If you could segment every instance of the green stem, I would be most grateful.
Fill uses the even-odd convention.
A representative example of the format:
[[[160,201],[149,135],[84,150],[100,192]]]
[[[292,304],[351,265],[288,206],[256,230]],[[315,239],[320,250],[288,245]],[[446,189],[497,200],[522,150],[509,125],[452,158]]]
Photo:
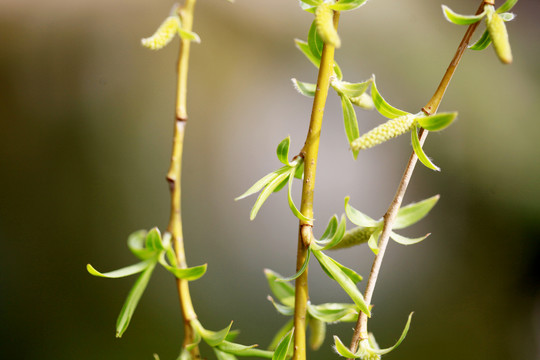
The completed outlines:
[[[309,128],[305,143],[300,154],[304,159],[304,176],[302,192],[301,209],[302,214],[311,219],[313,218],[313,200],[319,143],[324,111],[329,88],[330,78],[333,74],[335,46],[325,44],[323,48],[317,83],[316,91],[313,103]],[[308,290],[308,269],[306,269],[301,276],[296,279],[295,286],[294,341],[294,349],[293,360],[306,360],[306,323],[307,303],[309,299]],[[299,271],[307,257],[312,236],[313,221],[300,221],[299,227],[297,261],[296,270]],[[339,20],[339,12],[334,12],[334,25],[337,30]]]
[[[382,262],[396,216],[401,206],[402,201],[415,168],[418,158],[413,150],[395,195],[384,217],[384,227],[378,244],[379,252],[375,258],[372,267],[368,280],[364,296],[366,303],[370,304]],[[479,22],[470,25],[462,39],[455,54],[442,79],[436,91],[428,103],[421,109],[428,115],[436,113],[463,54],[467,48],[471,38],[479,23]],[[360,340],[368,338],[367,316],[363,313],[360,313],[350,345],[350,351],[356,352]],[[428,133],[426,129],[421,129],[419,134],[420,140],[420,144],[423,145]],[[483,0],[476,14],[480,14],[483,10],[484,4]]]
[[[167,174],[167,180],[169,184],[171,196],[171,209],[170,218],[167,231],[171,234],[176,255],[177,265],[181,268],[187,267],[183,240],[181,210],[181,174],[183,143],[187,118],[186,102],[187,94],[187,78],[188,72],[190,47],[191,43],[189,40],[181,39],[181,43],[177,67],[178,74],[177,81],[177,95],[174,128],[172,155],[169,170]],[[198,317],[194,310],[190,294],[188,281],[183,279],[176,279],[179,298],[182,314],[184,321],[184,335],[183,346],[194,343],[194,334],[190,322]],[[193,15],[196,0],[186,0],[185,4],[179,11],[184,30],[192,31]],[[200,359],[200,354],[198,347],[194,347],[190,352],[193,359]]]

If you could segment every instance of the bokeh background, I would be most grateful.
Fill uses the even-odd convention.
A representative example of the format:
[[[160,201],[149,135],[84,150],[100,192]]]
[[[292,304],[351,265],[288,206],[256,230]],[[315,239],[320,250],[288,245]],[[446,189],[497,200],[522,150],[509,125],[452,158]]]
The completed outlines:
[[[175,66],[178,42],[157,53],[140,47],[140,38],[151,34],[173,6],[171,1],[116,0],[43,1],[1,0],[0,5],[0,244],[0,336],[1,357],[16,359],[151,359],[154,352],[164,359],[175,359],[180,347],[181,323],[174,282],[166,272],[157,270],[123,339],[114,338],[115,318],[134,279],[108,280],[93,278],[84,271],[88,262],[105,271],[134,263],[125,243],[128,234],[142,228],[167,227],[169,199],[165,176],[169,159],[175,93]],[[396,341],[410,311],[416,311],[408,338],[388,359],[540,359],[540,160],[538,108],[540,92],[540,3],[535,0],[521,0],[514,9],[518,19],[508,25],[515,61],[510,67],[500,64],[491,50],[466,53],[440,110],[459,110],[459,120],[444,132],[430,135],[425,150],[443,170],[440,174],[418,166],[405,202],[417,201],[439,193],[442,198],[429,217],[403,233],[410,235],[433,234],[425,242],[408,248],[391,243],[374,297],[375,308],[370,327],[383,347]],[[238,341],[268,345],[272,333],[286,321],[265,298],[269,292],[262,270],[267,267],[286,275],[294,271],[297,225],[286,204],[284,192],[271,197],[253,222],[248,218],[254,197],[236,203],[232,200],[265,174],[280,166],[274,154],[277,143],[290,134],[293,154],[302,146],[309,117],[310,100],[296,93],[289,80],[315,81],[316,70],[294,47],[293,38],[305,39],[312,18],[293,1],[238,0],[234,5],[222,0],[204,0],[197,5],[194,30],[202,37],[202,44],[193,46],[189,84],[189,121],[184,154],[183,195],[184,227],[189,264],[210,263],[207,275],[191,285],[196,308],[203,323],[213,330],[224,327],[231,319],[242,332]],[[444,20],[438,0],[404,1],[374,0],[358,11],[342,14],[340,28],[343,44],[336,56],[348,81],[362,81],[375,72],[381,93],[395,106],[415,112],[431,97],[465,30]],[[343,198],[349,195],[354,206],[374,217],[381,216],[391,200],[411,149],[407,136],[363,153],[354,162],[348,149],[337,96],[330,96],[322,135],[316,194],[316,233],[320,235],[332,213],[343,214]],[[347,301],[346,295],[321,272],[315,262],[310,275],[311,302]],[[364,247],[335,253],[336,258],[367,276],[373,255]],[[445,4],[462,14],[476,11],[478,1],[445,0]],[[361,131],[366,131],[382,121],[376,113],[358,111]],[[330,326],[329,332],[350,340],[352,324]],[[321,351],[309,355],[311,359],[333,358],[330,335]]]

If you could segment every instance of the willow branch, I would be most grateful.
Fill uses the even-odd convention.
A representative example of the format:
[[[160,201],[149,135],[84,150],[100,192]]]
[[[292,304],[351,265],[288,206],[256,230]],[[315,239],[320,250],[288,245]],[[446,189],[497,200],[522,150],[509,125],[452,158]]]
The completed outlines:
[[[402,177],[395,195],[384,217],[384,225],[378,246],[379,251],[374,260],[366,287],[364,296],[366,303],[370,304],[373,294],[378,276],[395,219],[400,207],[418,159],[413,150]],[[455,54],[442,79],[437,89],[432,97],[426,105],[421,110],[429,115],[435,114],[444,96],[445,92],[460,61],[464,52],[467,48],[471,38],[479,23],[477,21],[469,26],[459,45]],[[367,320],[366,314],[360,313],[354,332],[350,346],[351,352],[356,352],[359,341],[368,337]],[[419,134],[420,140],[420,144],[423,145],[428,134],[427,130],[421,129]],[[480,14],[483,10],[485,2],[483,0],[476,14]]]
[[[187,95],[187,77],[188,73],[190,48],[191,42],[185,39],[181,39],[181,43],[177,67],[177,94],[174,126],[173,145],[170,166],[167,175],[171,197],[171,207],[170,218],[167,230],[172,236],[176,257],[178,267],[183,268],[187,267],[183,240],[181,210],[181,173],[183,144],[185,129],[187,121],[186,99]],[[184,337],[183,346],[194,343],[194,333],[189,321],[197,318],[192,303],[190,294],[188,280],[176,278],[177,287],[182,314],[184,321]],[[193,15],[196,0],[186,0],[184,6],[179,9],[179,14],[182,20],[182,25],[185,30],[192,31]],[[199,359],[200,355],[198,347],[194,347],[191,351],[192,359]]]
[[[304,159],[304,177],[302,190],[301,209],[302,214],[311,219],[313,218],[313,200],[319,144],[324,111],[329,88],[330,78],[333,73],[335,47],[324,43],[319,69],[316,90],[314,98],[307,138],[300,154]],[[307,303],[309,299],[308,290],[308,268],[295,281],[294,346],[293,360],[306,360],[306,321]],[[297,258],[296,270],[299,271],[307,257],[312,236],[313,222],[300,221],[299,228]],[[339,12],[334,12],[334,26],[337,30],[339,19]]]

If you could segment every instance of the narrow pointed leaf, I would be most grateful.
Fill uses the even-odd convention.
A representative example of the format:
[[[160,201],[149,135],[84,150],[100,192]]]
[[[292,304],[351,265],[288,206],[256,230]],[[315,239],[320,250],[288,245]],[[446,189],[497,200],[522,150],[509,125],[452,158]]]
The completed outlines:
[[[412,225],[419,221],[427,215],[435,205],[438,201],[440,197],[438,194],[434,196],[429,198],[422,201],[416,203],[412,203],[406,206],[401,208],[398,212],[394,223],[392,227],[394,229],[401,229]]]
[[[337,231],[338,223],[338,219],[336,215],[333,215],[328,224],[319,242],[323,242],[332,238],[336,232]]]
[[[431,162],[431,161],[426,155],[423,150],[418,137],[417,129],[413,129],[411,132],[411,138],[413,149],[417,156],[420,161],[427,167],[431,169],[436,171],[440,171],[440,168]]]
[[[285,165],[290,166],[290,164],[288,160],[289,149],[290,145],[290,136],[286,136],[288,137],[281,141],[276,150],[276,153],[279,161]]]
[[[194,33],[196,32],[189,31],[179,28],[178,31],[179,36],[183,39],[184,39],[196,42],[196,43],[200,43],[202,41],[201,40],[198,34]]]
[[[146,235],[147,235],[147,230],[139,230],[129,235],[127,242],[128,247],[133,254],[141,260],[145,260],[150,258],[155,257],[155,251],[148,249],[144,247]]]
[[[345,95],[341,95],[341,100],[343,112],[344,125],[346,134],[349,144],[354,140],[360,136],[359,133],[358,124],[356,114],[353,106],[349,98]],[[356,160],[359,150],[353,150],[353,156]]]
[[[302,178],[303,180],[304,168],[304,163],[302,158],[301,158],[296,161],[298,161],[298,165],[297,163],[294,177],[301,180]]]
[[[345,197],[345,211],[347,216],[351,222],[358,226],[367,227],[377,227],[382,222],[377,221],[366,215],[349,205],[349,197]]]
[[[343,238],[344,235],[346,231],[346,223],[345,216],[342,216],[341,220],[337,229],[335,233],[331,239],[327,242],[321,250],[325,250],[330,249],[339,244]]]
[[[308,311],[311,316],[317,319],[326,323],[332,323],[337,322],[351,314],[358,314],[355,310],[349,307],[350,308],[333,309],[323,308],[317,307],[319,306],[308,305]]]
[[[294,330],[294,328],[286,334],[281,340],[277,346],[272,357],[272,360],[286,360],[289,352],[289,350],[293,342],[292,341]]]
[[[307,43],[311,52],[316,58],[320,60],[322,55],[322,51],[324,43],[323,42],[317,31],[316,23],[317,22],[313,21],[309,30]]]
[[[294,301],[295,291],[293,286],[287,282],[279,281],[278,280],[283,278],[281,275],[269,269],[265,269],[264,271],[267,281],[272,292],[283,304],[290,307],[294,307]]]
[[[224,341],[217,346],[219,350],[238,356],[254,357],[258,357],[271,359],[273,355],[272,351],[261,350],[254,348],[258,345],[252,345],[248,346],[234,343],[228,341]]]
[[[194,328],[194,332],[193,330],[194,336],[193,341],[191,344],[187,344],[185,347],[185,348],[188,352],[192,350],[200,344],[202,338],[201,337],[200,333]],[[193,328],[193,325],[192,326]]]
[[[374,75],[373,77],[373,83],[371,89],[371,93],[374,105],[378,112],[385,117],[391,119],[396,118],[400,116],[404,116],[409,114],[409,113],[398,109],[390,105],[380,94],[377,88]]]
[[[340,267],[326,255],[319,251],[314,251],[314,254],[323,268],[329,273],[332,277],[345,291],[359,308],[359,309],[370,317],[370,310],[367,304],[366,304],[362,295],[358,289],[355,284],[348,275],[349,274],[344,273]]]
[[[345,346],[339,338],[338,336],[334,335],[335,349],[338,353],[339,354],[344,357],[350,359],[358,358],[361,356],[358,354],[352,353],[349,349],[349,348]]]
[[[280,304],[274,301],[274,299],[270,296],[268,296],[268,299],[279,313],[285,316],[290,316],[294,315],[294,308]]]
[[[296,46],[306,57],[316,68],[319,68],[320,64],[320,59],[315,56],[311,51],[307,42],[297,39],[295,39],[295,42]]]
[[[87,270],[91,275],[99,277],[110,278],[120,278],[130,276],[141,272],[154,262],[153,260],[145,260],[145,261],[132,265],[116,270],[110,272],[102,273],[98,271],[91,265],[87,263]]]
[[[365,93],[372,81],[371,79],[367,80],[367,81],[359,83],[351,83],[343,81],[336,80],[332,82],[332,86],[339,94],[347,96],[349,98],[353,98],[358,97]]]
[[[140,299],[151,277],[152,272],[155,268],[156,262],[153,262],[147,266],[147,267],[138,278],[130,291],[128,295],[117,319],[116,328],[116,337],[120,338],[128,327],[135,310]]]
[[[427,130],[432,131],[440,131],[444,129],[448,126],[454,121],[457,116],[457,111],[452,113],[442,113],[421,117],[417,119],[418,124]]]
[[[165,261],[165,251],[160,254],[159,260],[160,264],[167,270],[173,274],[176,278],[185,280],[192,281],[196,280],[202,277],[205,273],[207,269],[207,264],[205,264],[193,267],[185,268],[179,268],[171,266]]]
[[[492,41],[488,31],[486,30],[485,30],[481,37],[472,45],[468,48],[472,50],[478,50],[476,51],[482,50],[486,48],[490,45]]]
[[[380,230],[376,230],[378,231],[373,232],[370,237],[368,241],[368,245],[375,255],[377,255],[379,251],[378,245],[378,241],[382,231]]]
[[[409,238],[398,234],[394,232],[391,232],[390,237],[395,241],[400,244],[405,245],[412,245],[420,242],[427,238],[430,234],[428,234],[422,237],[416,238]]]
[[[307,255],[305,260],[302,266],[298,272],[294,275],[290,277],[283,278],[279,278],[275,281],[288,282],[294,280],[300,276],[307,269],[310,259],[312,250],[308,249]]]
[[[353,10],[358,8],[363,5],[368,1],[366,0],[341,0],[330,6],[333,10],[338,11],[344,11]]]
[[[448,21],[458,25],[469,25],[475,23],[479,21],[484,17],[486,13],[485,11],[478,15],[461,15],[456,13],[446,6],[442,5],[443,12],[445,17]]]
[[[313,97],[315,96],[316,88],[316,84],[307,83],[298,81],[297,79],[293,78],[291,80],[296,90],[301,94],[307,97]]]
[[[237,358],[235,355],[221,351],[214,347],[213,349],[216,356],[217,360],[236,360]]]
[[[407,322],[403,331],[400,337],[396,343],[391,347],[384,349],[372,349],[372,352],[381,355],[387,354],[397,348],[405,338],[409,329],[413,313],[411,313],[408,318]]]
[[[194,322],[197,331],[208,345],[212,347],[215,347],[225,341],[228,334],[232,325],[232,320],[228,327],[216,332],[205,329],[200,323],[199,321]]]
[[[268,347],[269,350],[274,350],[277,346],[281,339],[293,328],[294,324],[294,320],[292,319],[291,319],[278,330],[272,341]]]
[[[333,70],[335,75],[338,80],[342,80],[343,79],[343,75],[341,70],[337,62],[334,62]]]
[[[244,193],[235,199],[235,201],[237,201],[249,196],[258,192],[262,189],[269,183],[275,179],[278,176],[283,173],[287,170],[287,167],[283,167],[279,169],[266,175],[262,178],[259,180]]]
[[[336,310],[347,312],[347,315],[339,319],[340,322],[356,322],[358,315],[358,308],[356,304],[348,303],[326,303],[318,305],[310,305],[316,308],[321,311],[331,310],[332,311],[338,311]]]
[[[503,13],[508,11],[512,9],[517,2],[519,0],[508,0],[500,6],[496,11],[498,12],[496,13]]]
[[[294,203],[293,199],[292,198],[292,186],[294,178],[294,173],[291,173],[289,177],[288,184],[288,203],[291,210],[296,217],[301,220],[307,222],[309,222],[313,220],[303,215],[298,209]]]
[[[261,207],[270,195],[289,175],[288,173],[280,174],[275,178],[262,190],[253,207],[250,214],[250,220],[253,220],[256,216]]]
[[[161,236],[160,232],[158,228],[154,227],[148,233],[145,240],[146,248],[153,251],[160,251],[164,250],[164,248],[161,240]]]

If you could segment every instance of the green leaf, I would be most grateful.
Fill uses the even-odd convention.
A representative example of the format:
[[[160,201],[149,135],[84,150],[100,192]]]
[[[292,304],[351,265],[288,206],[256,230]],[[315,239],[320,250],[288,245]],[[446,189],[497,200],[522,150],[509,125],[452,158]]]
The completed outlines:
[[[344,125],[346,134],[349,144],[354,140],[360,136],[359,132],[357,119],[355,111],[353,106],[349,98],[345,95],[341,95],[341,100],[343,112]],[[353,156],[356,160],[359,150],[353,151]]]
[[[475,23],[479,21],[486,15],[485,11],[478,15],[461,15],[456,13],[446,6],[442,5],[443,12],[445,17],[448,21],[458,25],[469,25]]]
[[[283,304],[290,307],[294,307],[294,301],[295,291],[292,285],[286,282],[277,280],[284,278],[281,275],[269,269],[265,269],[264,271],[267,281],[272,292]]]
[[[288,332],[293,328],[294,324],[294,319],[291,319],[278,330],[271,343],[268,347],[269,350],[274,350],[279,342],[286,334]]]
[[[284,278],[278,278],[277,281],[286,282],[288,282],[294,280],[300,276],[307,268],[310,260],[311,252],[312,252],[309,248],[307,254],[307,255],[305,260],[302,266],[298,272],[294,275],[290,277]]]
[[[150,230],[146,236],[145,244],[147,249],[154,251],[163,251],[164,249],[161,239],[161,235],[159,229],[155,227]]]
[[[296,90],[301,94],[307,97],[313,97],[315,96],[316,88],[316,84],[306,83],[297,81],[295,78],[291,79],[291,80]]]
[[[307,5],[313,6],[317,6],[323,2],[323,0],[300,0],[301,2],[306,4]]]
[[[285,316],[290,316],[294,315],[294,308],[280,304],[274,301],[274,299],[270,296],[268,296],[268,299],[273,305],[279,313]]]
[[[147,232],[146,230],[139,230],[129,235],[127,242],[128,247],[133,254],[141,260],[145,260],[156,256],[155,251],[145,248],[144,245]]]
[[[211,347],[215,347],[225,341],[228,334],[232,325],[232,320],[228,327],[216,332],[205,329],[202,325],[198,320],[193,320],[192,325],[195,329],[201,336],[206,343]]]
[[[427,167],[431,169],[436,171],[440,171],[440,168],[433,164],[429,158],[426,155],[423,150],[418,137],[417,128],[415,127],[416,128],[411,131],[411,138],[413,149],[417,156],[420,161]]]
[[[499,14],[499,15],[504,22],[508,22],[513,20],[516,16],[515,14],[506,12],[504,13]]]
[[[214,347],[213,349],[216,356],[217,360],[236,360],[237,358],[235,355],[221,351]]]
[[[326,303],[318,305],[311,305],[322,311],[327,310],[340,310],[347,311],[348,308],[348,314],[339,320],[341,322],[356,322],[358,317],[358,308],[355,304],[347,303]]]
[[[183,39],[184,39],[196,42],[196,43],[200,43],[201,41],[199,35],[194,32],[186,30],[179,28],[178,31],[179,36]]]
[[[345,197],[345,211],[347,216],[351,222],[358,226],[367,227],[376,227],[380,225],[382,221],[377,221],[366,215],[349,205],[349,197]]]
[[[488,31],[486,30],[485,30],[481,37],[476,41],[473,45],[469,46],[469,49],[474,50],[482,50],[486,48],[490,45],[492,41]]]
[[[287,355],[291,346],[293,342],[292,340],[294,331],[294,327],[283,337],[277,346],[273,354],[272,359],[273,360],[285,360],[287,359]]]
[[[367,304],[366,304],[362,295],[354,283],[349,276],[349,274],[347,274],[331,259],[320,251],[314,251],[315,256],[321,265],[321,266],[327,273],[331,274],[332,278],[341,286],[359,308],[359,309],[370,317],[370,310]]]
[[[251,187],[244,193],[235,199],[235,201],[237,201],[249,196],[258,192],[266,186],[281,174],[285,173],[289,167],[285,166],[281,168],[264,176],[264,177],[259,180]]]
[[[297,39],[295,39],[295,42],[296,46],[306,57],[316,68],[319,68],[320,64],[320,59],[317,58],[311,51],[307,42]]]
[[[347,305],[347,307],[337,308],[332,308],[324,307],[313,305],[308,304],[308,311],[310,315],[314,318],[327,323],[332,323],[340,321],[344,318],[349,316],[352,314],[358,314],[355,308],[351,307],[351,304],[340,304],[343,305]]]
[[[384,349],[372,349],[372,352],[381,355],[387,354],[397,348],[405,338],[409,329],[413,313],[411,313],[408,318],[407,322],[403,331],[400,337],[396,343],[391,347]]]
[[[195,326],[198,326],[193,324],[192,322],[191,325],[194,331],[193,330],[194,336],[193,341],[191,344],[187,344],[184,349],[188,351],[188,353],[200,344],[202,338],[201,337],[200,333],[196,330]]]
[[[159,261],[162,266],[167,270],[173,274],[176,278],[185,280],[192,281],[196,280],[202,277],[205,273],[207,269],[207,264],[205,264],[193,267],[185,268],[180,268],[171,266],[166,262],[165,257],[165,252],[162,252],[159,257]]]
[[[276,193],[283,189],[288,182],[288,179],[286,178],[272,191],[275,193]]]
[[[496,11],[498,13],[503,13],[508,11],[512,9],[517,2],[519,0],[508,0],[500,6]]]
[[[428,234],[422,237],[416,238],[409,238],[398,234],[394,232],[391,232],[390,237],[395,241],[400,244],[405,245],[412,245],[418,243],[422,241],[430,235],[431,234]]]
[[[302,178],[303,180],[304,167],[304,163],[303,158],[300,158],[296,161],[298,161],[298,165],[297,163],[294,177],[301,180]]]
[[[377,255],[379,251],[378,244],[379,238],[382,232],[381,230],[377,230],[373,232],[369,238],[368,243],[369,248],[372,250],[375,255]]]
[[[125,301],[123,306],[117,319],[116,328],[116,337],[120,338],[126,330],[130,322],[139,301],[151,277],[151,275],[156,265],[156,261],[150,263],[138,278],[129,293]]]
[[[330,8],[336,11],[344,11],[353,10],[363,5],[368,1],[366,0],[341,0],[339,1],[338,1],[334,4],[330,6]]]
[[[290,145],[290,136],[288,136],[282,141],[281,141],[276,150],[276,153],[279,161],[285,165],[290,166],[290,164],[288,160],[289,149]]]
[[[230,342],[228,341],[224,341],[217,346],[219,350],[238,356],[258,357],[267,358],[271,359],[273,355],[273,351],[268,351],[257,349],[255,349],[256,345],[247,346]]]
[[[335,349],[338,353],[339,354],[344,357],[350,359],[358,358],[361,356],[358,354],[356,354],[350,351],[348,347],[345,346],[339,338],[338,336],[334,335]]]
[[[338,224],[338,219],[336,215],[333,215],[328,224],[320,240],[320,242],[324,242],[331,239],[333,237],[337,230]]]
[[[334,62],[333,70],[335,75],[338,80],[342,80],[343,79],[343,75],[341,70],[337,62]]]
[[[287,173],[282,173],[273,179],[264,189],[259,195],[251,211],[250,216],[250,220],[253,220],[256,216],[261,207],[270,195],[281,183],[283,181],[290,175]]]
[[[320,36],[317,31],[316,23],[317,22],[313,21],[309,30],[307,43],[312,54],[320,61],[322,55],[322,51],[324,43],[323,42]]]
[[[378,112],[385,117],[391,119],[401,116],[409,115],[409,113],[398,109],[390,105],[380,94],[377,88],[375,80],[375,75],[372,76],[373,82],[371,89],[371,93],[374,105]]]
[[[311,317],[309,320],[308,325],[310,330],[309,343],[311,349],[316,351],[320,348],[324,341],[326,336],[326,323],[315,318]]]
[[[291,210],[296,217],[302,221],[309,222],[313,220],[303,215],[298,209],[294,203],[293,199],[292,198],[292,186],[294,178],[294,173],[295,169],[294,168],[289,177],[288,184],[288,203]]]
[[[438,201],[440,197],[439,195],[436,195],[422,201],[416,203],[412,203],[406,206],[401,208],[398,212],[394,223],[392,227],[394,229],[401,229],[412,225],[419,221],[427,215],[435,205]]]
[[[341,220],[338,227],[335,232],[331,239],[330,239],[326,242],[322,243],[323,247],[319,250],[325,250],[330,249],[339,244],[343,238],[344,235],[346,231],[346,223],[345,216],[342,216]]]
[[[418,124],[427,130],[432,131],[440,131],[444,129],[448,126],[454,121],[457,116],[457,111],[452,113],[442,113],[421,117],[417,119]]]
[[[332,86],[339,94],[347,96],[349,98],[353,98],[358,97],[365,93],[372,81],[372,78],[364,82],[358,83],[351,83],[335,79],[331,84]]]
[[[120,269],[105,273],[98,272],[91,264],[87,264],[87,270],[91,275],[99,277],[110,278],[120,278],[125,277],[139,273],[146,269],[146,268],[156,261],[150,259],[139,263],[125,267]]]

